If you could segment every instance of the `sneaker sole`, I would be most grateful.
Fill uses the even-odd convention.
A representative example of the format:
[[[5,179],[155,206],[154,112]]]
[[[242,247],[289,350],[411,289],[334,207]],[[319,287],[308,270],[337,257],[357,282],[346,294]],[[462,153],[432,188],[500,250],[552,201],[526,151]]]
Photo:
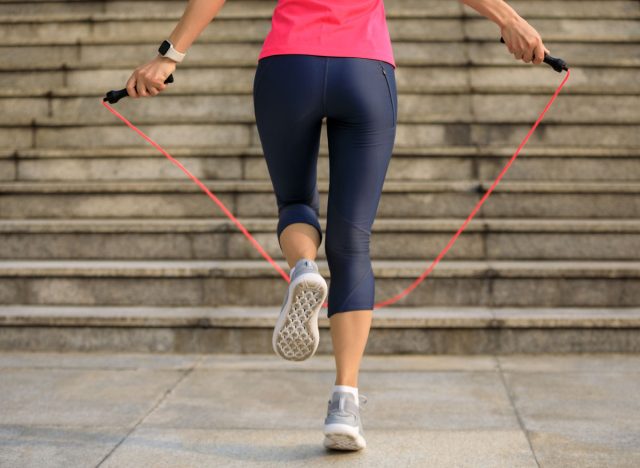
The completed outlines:
[[[289,295],[275,326],[272,341],[273,350],[285,360],[300,361],[310,358],[316,351],[319,343],[318,318],[319,311],[327,295],[328,290],[326,282],[322,276],[316,273],[305,273],[296,278],[289,286]]]
[[[366,442],[363,436],[359,432],[359,428],[341,424],[331,424],[325,425],[324,432],[325,437],[324,441],[324,445],[326,448],[338,450],[360,450],[366,448]]]

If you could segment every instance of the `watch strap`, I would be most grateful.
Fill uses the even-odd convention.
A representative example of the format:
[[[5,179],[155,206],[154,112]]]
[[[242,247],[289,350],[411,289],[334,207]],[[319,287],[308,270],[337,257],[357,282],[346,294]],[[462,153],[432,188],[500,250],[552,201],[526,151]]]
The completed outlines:
[[[177,62],[181,62],[187,54],[178,52],[174,47],[172,43],[168,40],[164,40],[160,46],[158,51],[161,55]]]

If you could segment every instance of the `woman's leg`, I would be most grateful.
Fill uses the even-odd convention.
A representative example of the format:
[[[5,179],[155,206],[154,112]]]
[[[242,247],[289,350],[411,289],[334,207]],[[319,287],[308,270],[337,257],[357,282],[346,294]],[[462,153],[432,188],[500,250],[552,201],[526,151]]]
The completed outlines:
[[[284,255],[290,268],[294,266],[299,259],[304,258],[312,260],[316,259],[321,240],[316,228],[306,223],[294,223],[288,225],[282,232],[280,236],[280,243]]]
[[[394,66],[385,62],[371,59],[331,57],[327,75],[327,130],[330,159],[330,188],[328,202],[325,246],[331,277],[328,300],[330,325],[336,364],[336,384],[357,387],[359,370],[372,321],[375,284],[369,252],[370,237],[395,139],[397,115],[397,99]]]
[[[257,126],[278,209],[278,223],[276,231],[280,247],[291,269],[290,279],[272,336],[272,345],[275,352],[284,359],[299,361],[311,358],[319,344],[318,316],[327,295],[328,287],[315,262],[318,247],[322,241],[322,231],[319,221],[319,196],[316,173],[323,113],[323,101],[325,57],[297,54],[283,54],[264,57],[259,63],[254,82],[254,103]]]
[[[347,313],[334,314],[330,319],[331,334],[336,366],[336,372],[335,385],[345,385],[353,387],[358,387],[358,375],[361,361],[367,341],[372,319],[372,310],[360,310]]]

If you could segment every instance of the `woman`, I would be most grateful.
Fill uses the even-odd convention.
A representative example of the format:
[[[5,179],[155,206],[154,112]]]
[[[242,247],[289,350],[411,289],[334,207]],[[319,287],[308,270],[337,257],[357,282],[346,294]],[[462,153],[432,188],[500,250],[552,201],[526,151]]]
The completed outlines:
[[[394,59],[382,0],[280,0],[273,13],[272,26],[262,46],[253,85],[253,100],[257,127],[278,207],[277,235],[280,247],[290,267],[290,281],[273,334],[273,349],[285,359],[300,361],[312,357],[318,346],[318,313],[328,293],[328,314],[336,366],[336,377],[324,424],[325,448],[359,450],[366,446],[359,414],[358,374],[371,323],[374,300],[374,280],[369,253],[369,240],[394,142],[397,122],[397,97]],[[164,81],[201,32],[218,13],[225,0],[190,0],[182,17],[157,57],[136,69],[127,82],[128,93],[132,98],[154,96],[165,89]],[[517,60],[539,64],[547,51],[538,33],[502,0],[461,0],[497,24],[509,50]],[[331,290],[320,274],[315,260],[323,232],[319,223],[319,196],[316,184],[316,167],[322,121],[325,117],[330,157],[330,186],[328,199],[325,250],[331,277]]]

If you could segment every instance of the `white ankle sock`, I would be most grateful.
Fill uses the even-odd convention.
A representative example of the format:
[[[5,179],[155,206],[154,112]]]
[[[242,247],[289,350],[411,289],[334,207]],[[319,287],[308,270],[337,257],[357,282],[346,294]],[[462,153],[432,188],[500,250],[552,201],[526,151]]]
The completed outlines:
[[[358,389],[357,387],[348,386],[344,385],[336,385],[334,384],[332,392],[340,391],[343,392],[348,392],[354,395],[355,401],[357,406],[359,406],[359,402]]]

